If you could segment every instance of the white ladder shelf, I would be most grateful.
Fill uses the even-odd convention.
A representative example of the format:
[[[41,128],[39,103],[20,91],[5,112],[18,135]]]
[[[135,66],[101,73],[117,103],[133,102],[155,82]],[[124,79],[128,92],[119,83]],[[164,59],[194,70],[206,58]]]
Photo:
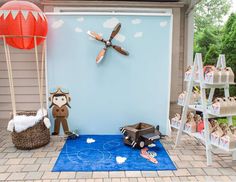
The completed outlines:
[[[214,115],[210,114],[208,110],[207,109],[207,103],[213,102],[212,101],[214,95],[215,89],[216,88],[223,88],[225,97],[229,97],[229,83],[211,84],[205,83],[204,79],[204,75],[202,57],[201,53],[196,53],[191,71],[190,79],[188,82],[187,90],[187,94],[185,98],[182,111],[180,128],[175,128],[178,129],[177,138],[176,137],[175,148],[180,143],[182,132],[183,134],[185,124],[187,119],[187,113],[189,109],[193,110],[194,109],[203,113],[204,131],[204,137],[197,137],[200,136],[193,133],[192,136],[193,136],[199,139],[200,138],[204,141],[206,149],[207,166],[212,164],[212,144],[210,140],[208,121],[209,118],[223,117],[227,117],[229,124],[232,124],[232,115],[223,115],[225,116]],[[192,95],[192,90],[195,85],[199,85],[200,86],[201,98],[201,109],[197,108],[191,107],[190,103],[190,99]],[[225,56],[221,54],[218,59],[217,66],[217,68],[224,68],[226,67]],[[234,150],[229,150],[226,152],[233,152],[233,160],[236,160],[236,149]],[[206,89],[210,89],[210,93],[207,100],[206,96]],[[195,80],[195,74],[197,70],[198,72],[198,80]],[[190,135],[192,134],[190,133],[186,133]]]

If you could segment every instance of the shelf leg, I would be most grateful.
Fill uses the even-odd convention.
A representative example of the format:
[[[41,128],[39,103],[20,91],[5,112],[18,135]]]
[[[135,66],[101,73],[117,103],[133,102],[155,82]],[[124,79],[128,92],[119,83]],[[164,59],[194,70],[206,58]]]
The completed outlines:
[[[184,126],[186,122],[187,118],[188,104],[189,106],[191,95],[192,95],[192,91],[194,84],[194,75],[197,69],[197,61],[196,61],[198,56],[195,56],[194,63],[194,64],[191,71],[191,78],[189,84],[187,86],[187,93],[182,112],[181,119],[181,124],[177,134],[175,145],[175,149],[177,147],[181,139],[183,128],[184,130]]]
[[[212,159],[211,146],[209,132],[209,126],[207,108],[206,90],[203,83],[204,83],[203,66],[202,58],[200,54],[198,61],[198,65],[200,74],[199,74],[201,93],[201,103],[203,108],[203,112],[204,130],[205,135],[204,137],[205,141],[206,153],[207,161],[207,165],[211,165],[212,163]],[[210,91],[209,100],[213,98],[214,93],[215,89],[211,89]]]
[[[174,148],[176,148],[179,144],[181,139],[183,128],[184,130],[184,122],[181,122],[181,124],[179,130],[178,130],[175,144]]]
[[[205,144],[206,150],[207,164],[208,166],[212,164],[212,154],[211,149],[212,149],[210,141],[209,132],[208,118],[204,117],[204,124],[205,128],[204,126],[205,138]]]
[[[209,166],[212,165],[212,156],[211,149],[210,148],[206,146],[207,162],[208,167]]]
[[[209,103],[212,102],[215,90],[215,88],[211,88],[210,91],[209,98],[208,96],[208,101]]]

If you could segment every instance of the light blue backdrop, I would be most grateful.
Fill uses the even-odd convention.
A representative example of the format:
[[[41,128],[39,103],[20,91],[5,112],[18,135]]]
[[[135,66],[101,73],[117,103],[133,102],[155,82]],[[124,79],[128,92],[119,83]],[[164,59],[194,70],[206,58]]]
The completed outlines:
[[[168,132],[169,101],[171,64],[170,60],[171,50],[171,16],[113,16],[101,15],[97,16],[81,15],[48,15],[49,28],[47,46],[47,62],[48,68],[47,75],[49,92],[59,86],[67,89],[70,93],[72,99],[69,120],[70,129],[74,129],[79,128],[80,133],[85,134],[117,134],[121,126],[142,121],[155,125],[159,124],[162,132],[164,133]],[[131,53],[128,57],[121,55],[111,48],[108,51],[103,61],[99,64],[95,64],[95,59],[98,53],[103,47],[103,43],[91,39],[86,32],[90,30],[98,33],[102,33],[104,38],[108,38],[114,26],[119,21],[122,25],[120,33],[113,43],[122,46]]]

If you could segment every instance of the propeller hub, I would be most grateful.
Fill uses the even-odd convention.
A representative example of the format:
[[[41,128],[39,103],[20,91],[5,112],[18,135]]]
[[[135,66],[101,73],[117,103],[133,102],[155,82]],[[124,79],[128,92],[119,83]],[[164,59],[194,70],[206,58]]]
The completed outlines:
[[[109,41],[105,41],[107,42],[105,43],[107,47],[110,47],[112,45],[111,41],[107,40]]]

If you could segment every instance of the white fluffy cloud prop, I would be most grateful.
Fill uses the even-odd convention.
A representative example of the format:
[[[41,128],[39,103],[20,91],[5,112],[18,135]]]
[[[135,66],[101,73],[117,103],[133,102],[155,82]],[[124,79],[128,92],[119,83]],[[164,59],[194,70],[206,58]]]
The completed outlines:
[[[117,156],[116,158],[116,162],[119,164],[125,163],[124,162],[128,159],[125,157]]]
[[[12,132],[13,130],[14,128],[16,132],[21,132],[33,126],[40,121],[44,117],[47,115],[47,110],[45,109],[41,110],[40,108],[37,112],[36,116],[32,116],[20,115],[16,116],[11,120],[9,121],[8,125],[7,130]],[[46,119],[46,123],[45,125],[46,127],[50,127],[51,124],[49,120]]]
[[[88,144],[93,143],[96,141],[92,138],[87,138],[86,142],[87,142]]]

